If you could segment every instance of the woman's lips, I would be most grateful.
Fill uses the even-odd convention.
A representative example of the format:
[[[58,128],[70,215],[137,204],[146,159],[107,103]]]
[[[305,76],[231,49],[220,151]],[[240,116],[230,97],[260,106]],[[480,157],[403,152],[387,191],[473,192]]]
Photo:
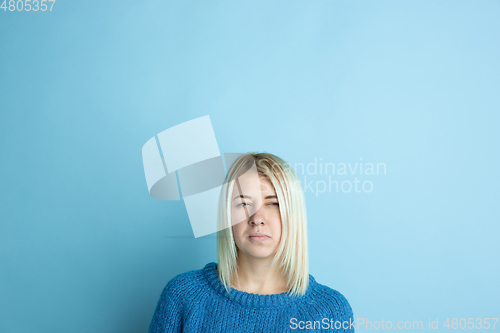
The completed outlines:
[[[270,238],[269,236],[250,236],[249,239],[254,242],[260,243],[264,242]]]

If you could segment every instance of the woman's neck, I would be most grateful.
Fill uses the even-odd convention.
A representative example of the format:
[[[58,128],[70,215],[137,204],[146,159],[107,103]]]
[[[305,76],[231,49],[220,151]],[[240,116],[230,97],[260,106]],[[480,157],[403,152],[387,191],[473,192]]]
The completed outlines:
[[[239,280],[239,285],[236,285],[236,277],[232,285],[235,289],[246,292],[263,295],[284,293],[289,290],[286,280],[281,274],[282,270],[277,270],[277,264],[271,266],[272,258],[268,259],[257,259],[243,255],[239,255],[237,259],[238,268],[237,272]]]

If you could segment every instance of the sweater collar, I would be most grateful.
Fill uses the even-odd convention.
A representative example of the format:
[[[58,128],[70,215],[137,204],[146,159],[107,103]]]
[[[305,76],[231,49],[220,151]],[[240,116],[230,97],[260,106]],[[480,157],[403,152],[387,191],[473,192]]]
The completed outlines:
[[[309,284],[304,296],[290,296],[287,292],[278,294],[262,295],[240,291],[231,287],[229,294],[228,293],[219,277],[217,270],[217,263],[211,262],[206,265],[203,269],[203,274],[211,287],[217,292],[223,296],[235,302],[248,307],[257,308],[278,306],[282,306],[302,300],[310,296],[313,287],[317,284],[313,277],[309,274]]]

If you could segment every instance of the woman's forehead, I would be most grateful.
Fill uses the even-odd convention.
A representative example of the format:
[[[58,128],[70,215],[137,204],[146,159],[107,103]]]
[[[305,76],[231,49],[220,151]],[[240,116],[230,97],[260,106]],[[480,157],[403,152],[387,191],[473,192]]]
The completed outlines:
[[[272,195],[276,195],[274,187],[267,177],[260,175],[257,177],[245,175],[242,175],[235,180],[235,184],[233,187],[233,198],[236,194],[236,196],[242,195],[250,197],[259,195],[263,196]]]
[[[260,188],[261,192],[267,194],[271,193],[274,194],[276,193],[274,187],[270,181],[265,177],[264,176],[260,176],[259,178],[260,184]]]

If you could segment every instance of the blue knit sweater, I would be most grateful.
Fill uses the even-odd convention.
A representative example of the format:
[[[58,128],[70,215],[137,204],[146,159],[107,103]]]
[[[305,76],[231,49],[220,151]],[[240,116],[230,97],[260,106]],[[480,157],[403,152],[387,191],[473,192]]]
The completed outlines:
[[[178,332],[228,332],[232,333],[241,332],[295,332],[299,331],[308,332],[354,332],[353,315],[351,307],[343,295],[336,291],[318,283],[309,274],[309,285],[305,295],[298,297],[291,296],[286,293],[267,295],[261,295],[239,291],[233,288],[228,294],[219,277],[217,271],[217,264],[212,262],[207,264],[203,269],[191,271],[178,275],[168,282],[160,297],[149,328],[149,333]]]

